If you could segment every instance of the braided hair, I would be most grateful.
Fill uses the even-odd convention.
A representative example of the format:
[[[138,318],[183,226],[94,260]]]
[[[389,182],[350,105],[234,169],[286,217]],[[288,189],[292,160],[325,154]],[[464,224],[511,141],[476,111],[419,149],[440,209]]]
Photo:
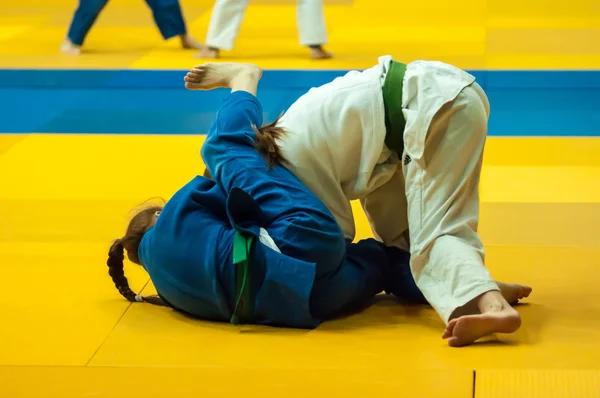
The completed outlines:
[[[146,302],[157,305],[165,305],[161,298],[157,296],[145,296],[139,295],[132,291],[124,274],[124,253],[127,252],[127,257],[134,263],[141,265],[138,255],[139,246],[144,235],[155,223],[155,213],[162,211],[162,206],[152,206],[140,211],[131,219],[124,237],[116,240],[112,245],[109,250],[107,263],[110,275],[116,287],[122,296],[131,302]]]

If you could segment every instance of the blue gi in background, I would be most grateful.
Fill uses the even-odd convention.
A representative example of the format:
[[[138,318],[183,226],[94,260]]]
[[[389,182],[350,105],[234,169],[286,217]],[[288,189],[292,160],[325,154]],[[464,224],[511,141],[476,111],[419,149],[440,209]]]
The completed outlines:
[[[162,36],[165,40],[179,35],[186,35],[186,28],[180,5],[178,0],[145,0],[152,11],[155,22],[159,29]],[[109,0],[80,0],[79,5],[74,14],[68,33],[68,38],[73,44],[81,46],[83,43],[89,31],[104,7],[105,7]]]
[[[202,157],[215,181],[198,176],[176,193],[163,209],[154,227],[145,234],[139,249],[139,257],[163,300],[176,309],[204,319],[231,321],[239,295],[239,277],[234,259],[234,242],[238,236],[250,236],[248,256],[250,279],[251,314],[245,322],[313,329],[323,321],[364,306],[379,292],[389,290],[414,301],[425,302],[412,279],[409,267],[409,254],[394,248],[388,248],[371,238],[354,244],[346,241],[333,216],[320,200],[281,164],[267,170],[266,162],[254,147],[256,136],[251,126],[262,124],[262,108],[256,97],[244,91],[236,91],[224,100],[202,148]],[[267,231],[277,248],[270,247],[260,241],[261,228]]]

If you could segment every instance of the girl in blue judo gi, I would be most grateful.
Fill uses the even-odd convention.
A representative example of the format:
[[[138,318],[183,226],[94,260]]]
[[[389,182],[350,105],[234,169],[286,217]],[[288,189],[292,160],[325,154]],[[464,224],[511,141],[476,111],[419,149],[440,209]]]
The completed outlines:
[[[166,40],[176,36],[180,37],[181,43],[183,48],[190,48],[197,49],[201,48],[201,44],[188,34],[185,24],[180,4],[178,0],[145,0],[152,11],[155,22],[163,38]],[[78,55],[88,33],[101,12],[108,2],[108,0],[79,0],[79,5],[75,12],[66,37],[61,46],[61,51],[69,54]]]
[[[111,246],[108,260],[109,272],[119,292],[130,301],[143,301],[165,305],[201,319],[238,323],[251,323],[313,329],[323,321],[359,309],[370,302],[373,296],[385,290],[404,293],[404,299],[426,303],[413,281],[409,268],[409,254],[397,248],[387,247],[373,239],[352,243],[345,238],[335,219],[323,203],[286,168],[275,162],[277,155],[272,137],[278,134],[274,123],[261,128],[263,110],[255,95],[262,71],[251,65],[229,64],[212,72],[199,68],[194,73],[204,74],[204,88],[229,87],[231,92],[221,105],[201,150],[209,178],[198,176],[178,191],[164,206],[145,209],[132,218],[125,235]],[[157,291],[158,296],[142,297],[131,290],[123,273],[124,251],[132,262],[142,265],[148,273]]]

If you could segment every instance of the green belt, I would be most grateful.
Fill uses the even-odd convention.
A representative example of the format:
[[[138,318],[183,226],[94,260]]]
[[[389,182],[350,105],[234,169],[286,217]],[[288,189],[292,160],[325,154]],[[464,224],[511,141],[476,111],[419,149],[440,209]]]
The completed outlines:
[[[406,69],[406,65],[392,60],[382,88],[385,113],[385,118],[386,132],[385,143],[388,148],[394,151],[401,157],[405,146],[404,145],[403,135],[406,123],[402,111],[402,99],[403,81]]]
[[[233,263],[236,269],[236,295],[237,297],[235,307],[230,322],[235,325],[242,323],[251,321],[253,304],[251,297],[251,284],[249,255],[254,238],[252,235],[244,236],[239,231],[234,235],[233,250]]]

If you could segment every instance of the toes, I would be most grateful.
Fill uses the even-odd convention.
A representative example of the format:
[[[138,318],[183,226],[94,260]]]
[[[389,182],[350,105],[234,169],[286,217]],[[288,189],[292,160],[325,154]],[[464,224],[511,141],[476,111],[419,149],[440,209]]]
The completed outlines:
[[[195,83],[201,83],[203,79],[203,75],[196,73],[192,73],[188,72],[184,78],[185,83],[186,82]]]
[[[446,339],[452,336],[454,328],[455,327],[457,322],[458,322],[458,318],[454,319],[453,319],[447,324],[446,329],[444,332],[442,336],[443,339]]]
[[[443,334],[442,335],[442,339],[446,339],[452,336],[453,330],[454,328],[448,325],[445,330]]]
[[[451,347],[461,347],[464,345],[465,345],[458,337],[452,336],[448,341],[448,345]]]
[[[532,290],[530,287],[526,286],[520,286],[519,291],[518,298],[520,299],[529,297],[530,293],[531,295]]]
[[[202,88],[201,85],[194,83],[186,82],[185,84],[185,88],[191,90],[197,90]]]

